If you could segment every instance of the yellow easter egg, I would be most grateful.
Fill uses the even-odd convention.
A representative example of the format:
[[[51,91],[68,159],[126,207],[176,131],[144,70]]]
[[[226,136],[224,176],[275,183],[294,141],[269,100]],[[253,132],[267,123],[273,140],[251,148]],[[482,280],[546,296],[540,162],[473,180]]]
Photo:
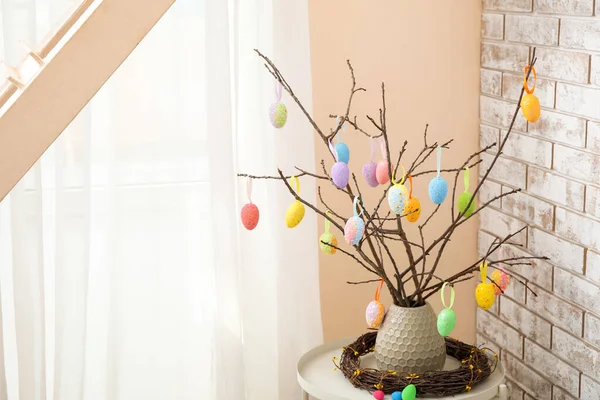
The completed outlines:
[[[531,123],[537,122],[540,117],[541,112],[541,108],[539,100],[534,94],[527,94],[522,97],[521,104],[522,112],[525,118]]]
[[[305,212],[305,206],[297,200],[287,208],[285,219],[286,219],[286,224],[288,228],[293,228],[297,226],[302,220],[304,216]]]
[[[419,200],[413,197],[408,200],[406,207],[405,205],[404,214],[406,215],[405,219],[412,223],[416,222],[419,219],[421,211],[421,206]]]
[[[495,299],[495,288],[494,284],[490,283],[481,283],[476,287],[476,291],[475,295],[476,299],[478,305],[481,309],[486,310],[490,309],[494,303]]]

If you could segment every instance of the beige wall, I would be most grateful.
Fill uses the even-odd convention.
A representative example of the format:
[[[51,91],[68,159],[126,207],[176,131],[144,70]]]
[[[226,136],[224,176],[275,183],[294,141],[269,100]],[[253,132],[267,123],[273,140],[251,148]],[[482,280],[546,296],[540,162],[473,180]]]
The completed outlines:
[[[478,110],[481,0],[444,1],[422,0],[381,0],[376,2],[363,0],[310,0],[310,9],[314,110],[317,121],[321,126],[331,126],[330,113],[344,113],[350,82],[345,60],[350,58],[355,69],[358,83],[369,90],[356,98],[355,111],[361,121],[365,121],[364,114],[376,115],[380,104],[379,86],[382,80],[386,83],[388,98],[388,124],[392,149],[395,153],[405,139],[409,139],[409,157],[413,158],[422,146],[422,132],[426,123],[430,124],[429,137],[431,141],[444,141],[454,137],[456,142],[450,151],[445,151],[444,166],[456,166],[478,149]],[[374,296],[375,284],[355,286],[347,285],[345,281],[367,279],[371,276],[347,257],[339,253],[333,256],[320,255],[320,269],[323,321],[326,340],[353,335],[365,332],[364,309]],[[464,225],[456,234],[440,268],[440,275],[447,276],[476,260],[477,220]],[[453,335],[472,342],[475,338],[475,316],[474,282],[458,285],[455,307],[458,323]],[[360,175],[360,168],[369,158],[368,139],[348,128],[345,138],[351,149],[350,169]],[[324,188],[324,196],[331,206],[339,209],[346,215],[351,214],[351,204],[332,188]],[[430,239],[449,223],[450,216],[448,200],[426,234]],[[415,181],[416,196],[422,200],[424,214],[430,211],[432,205],[427,196],[428,177]],[[364,188],[367,205],[379,198],[382,190]],[[327,157],[327,151],[321,142],[317,142],[317,169],[321,159]],[[395,247],[394,252],[403,263],[406,253],[399,247]],[[431,302],[437,312],[442,307],[438,296]],[[391,303],[387,291],[381,300],[387,305]],[[418,236],[415,225],[409,233],[415,240]],[[436,162],[432,159],[428,166],[434,168]],[[338,240],[343,241],[342,234],[337,234]]]

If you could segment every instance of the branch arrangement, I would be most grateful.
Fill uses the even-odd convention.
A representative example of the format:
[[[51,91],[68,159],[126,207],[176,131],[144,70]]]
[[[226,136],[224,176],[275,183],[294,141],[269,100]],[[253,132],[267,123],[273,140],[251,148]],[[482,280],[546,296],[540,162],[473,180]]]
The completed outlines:
[[[408,162],[404,158],[409,141],[405,141],[387,170],[388,176],[382,195],[377,202],[369,207],[365,202],[356,176],[352,172],[347,185],[341,188],[337,187],[327,169],[325,160],[321,160],[322,173],[312,173],[298,167],[295,177],[309,176],[320,182],[328,181],[347,196],[351,203],[357,199],[362,213],[361,217],[364,222],[364,233],[359,241],[349,251],[329,242],[320,242],[334,249],[357,262],[361,267],[374,274],[385,283],[396,305],[404,307],[421,307],[427,299],[439,291],[445,281],[451,285],[471,279],[481,264],[504,245],[509,243],[521,230],[494,241],[484,256],[454,275],[442,279],[436,274],[447,246],[457,229],[495,201],[521,191],[516,189],[503,193],[476,207],[475,199],[501,154],[510,136],[521,106],[524,90],[522,88],[508,131],[502,139],[470,155],[461,165],[439,171],[453,175],[451,197],[444,202],[451,206],[451,220],[447,228],[427,245],[424,232],[443,204],[436,205],[428,216],[421,216],[423,223],[418,225],[419,238],[410,240],[403,225],[411,213],[420,212],[420,208],[400,215],[384,211],[382,207],[401,165],[409,165],[405,175],[414,178],[421,176],[436,174],[439,170],[424,170],[423,165],[435,152],[438,147],[449,149],[453,140],[442,143],[430,143],[427,136],[428,126],[424,129],[422,146],[416,157]],[[365,89],[357,85],[352,63],[347,62],[351,79],[351,87],[345,112],[340,115],[330,114],[335,126],[326,134],[307,111],[275,64],[259,51],[255,50],[269,72],[295,102],[330,152],[335,163],[337,156],[330,144],[346,123],[368,138],[382,140],[385,159],[391,161],[392,151],[389,144],[388,135],[385,84],[381,84],[381,106],[377,117],[365,115],[370,124],[366,129],[351,112],[354,96]],[[278,174],[273,176],[237,175],[257,179],[270,179],[281,180],[295,200],[322,216],[337,230],[344,234],[344,223],[347,218],[329,207],[322,196],[321,185],[317,187],[320,204],[311,204],[296,193],[288,181],[292,177],[277,169]],[[480,154],[497,147],[495,155],[461,211],[456,206],[459,175],[468,168],[473,168],[481,163]],[[530,266],[532,259],[547,259],[543,257],[514,257],[489,262],[489,266],[506,263]],[[400,266],[389,245],[395,241],[400,242],[407,256],[408,264]],[[536,61],[534,48],[529,65],[533,67]],[[348,282],[354,284],[369,283],[373,280],[358,282]],[[530,69],[525,79],[529,79]]]

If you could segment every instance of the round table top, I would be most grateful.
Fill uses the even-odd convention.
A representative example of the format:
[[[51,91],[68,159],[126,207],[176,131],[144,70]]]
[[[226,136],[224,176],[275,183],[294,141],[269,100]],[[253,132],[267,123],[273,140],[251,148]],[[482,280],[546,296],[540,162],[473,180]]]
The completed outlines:
[[[304,355],[299,361],[297,367],[297,376],[299,384],[306,393],[320,400],[374,400],[373,395],[366,391],[354,388],[340,370],[334,371],[335,366],[332,362],[333,357],[340,357],[342,348],[356,339],[345,339],[328,343],[315,348]],[[436,397],[436,399],[459,400],[463,399],[476,400],[492,400],[498,395],[498,386],[504,382],[504,369],[499,361],[495,371],[489,378],[475,386],[471,392],[453,396],[443,397]],[[375,357],[371,354],[363,357],[360,364],[367,367],[375,368]],[[448,370],[457,368],[459,364],[458,360],[448,357],[444,369]],[[392,397],[386,394],[386,400]]]

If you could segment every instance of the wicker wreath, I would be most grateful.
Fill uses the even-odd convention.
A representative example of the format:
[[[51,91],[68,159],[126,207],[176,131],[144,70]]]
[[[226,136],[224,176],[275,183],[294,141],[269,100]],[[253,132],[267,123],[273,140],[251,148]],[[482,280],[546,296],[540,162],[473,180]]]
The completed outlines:
[[[377,332],[370,332],[361,336],[353,343],[342,349],[342,354],[338,365],[338,359],[334,357],[334,364],[339,368],[354,387],[370,391],[381,390],[387,394],[403,390],[407,385],[412,384],[416,386],[418,395],[453,395],[468,392],[477,384],[485,379],[493,373],[499,356],[489,349],[475,347],[452,338],[446,338],[446,350],[448,355],[462,361],[458,369],[447,371],[435,371],[416,374],[360,368],[360,357],[366,355],[374,350]],[[493,354],[493,359],[487,356],[486,352]]]

